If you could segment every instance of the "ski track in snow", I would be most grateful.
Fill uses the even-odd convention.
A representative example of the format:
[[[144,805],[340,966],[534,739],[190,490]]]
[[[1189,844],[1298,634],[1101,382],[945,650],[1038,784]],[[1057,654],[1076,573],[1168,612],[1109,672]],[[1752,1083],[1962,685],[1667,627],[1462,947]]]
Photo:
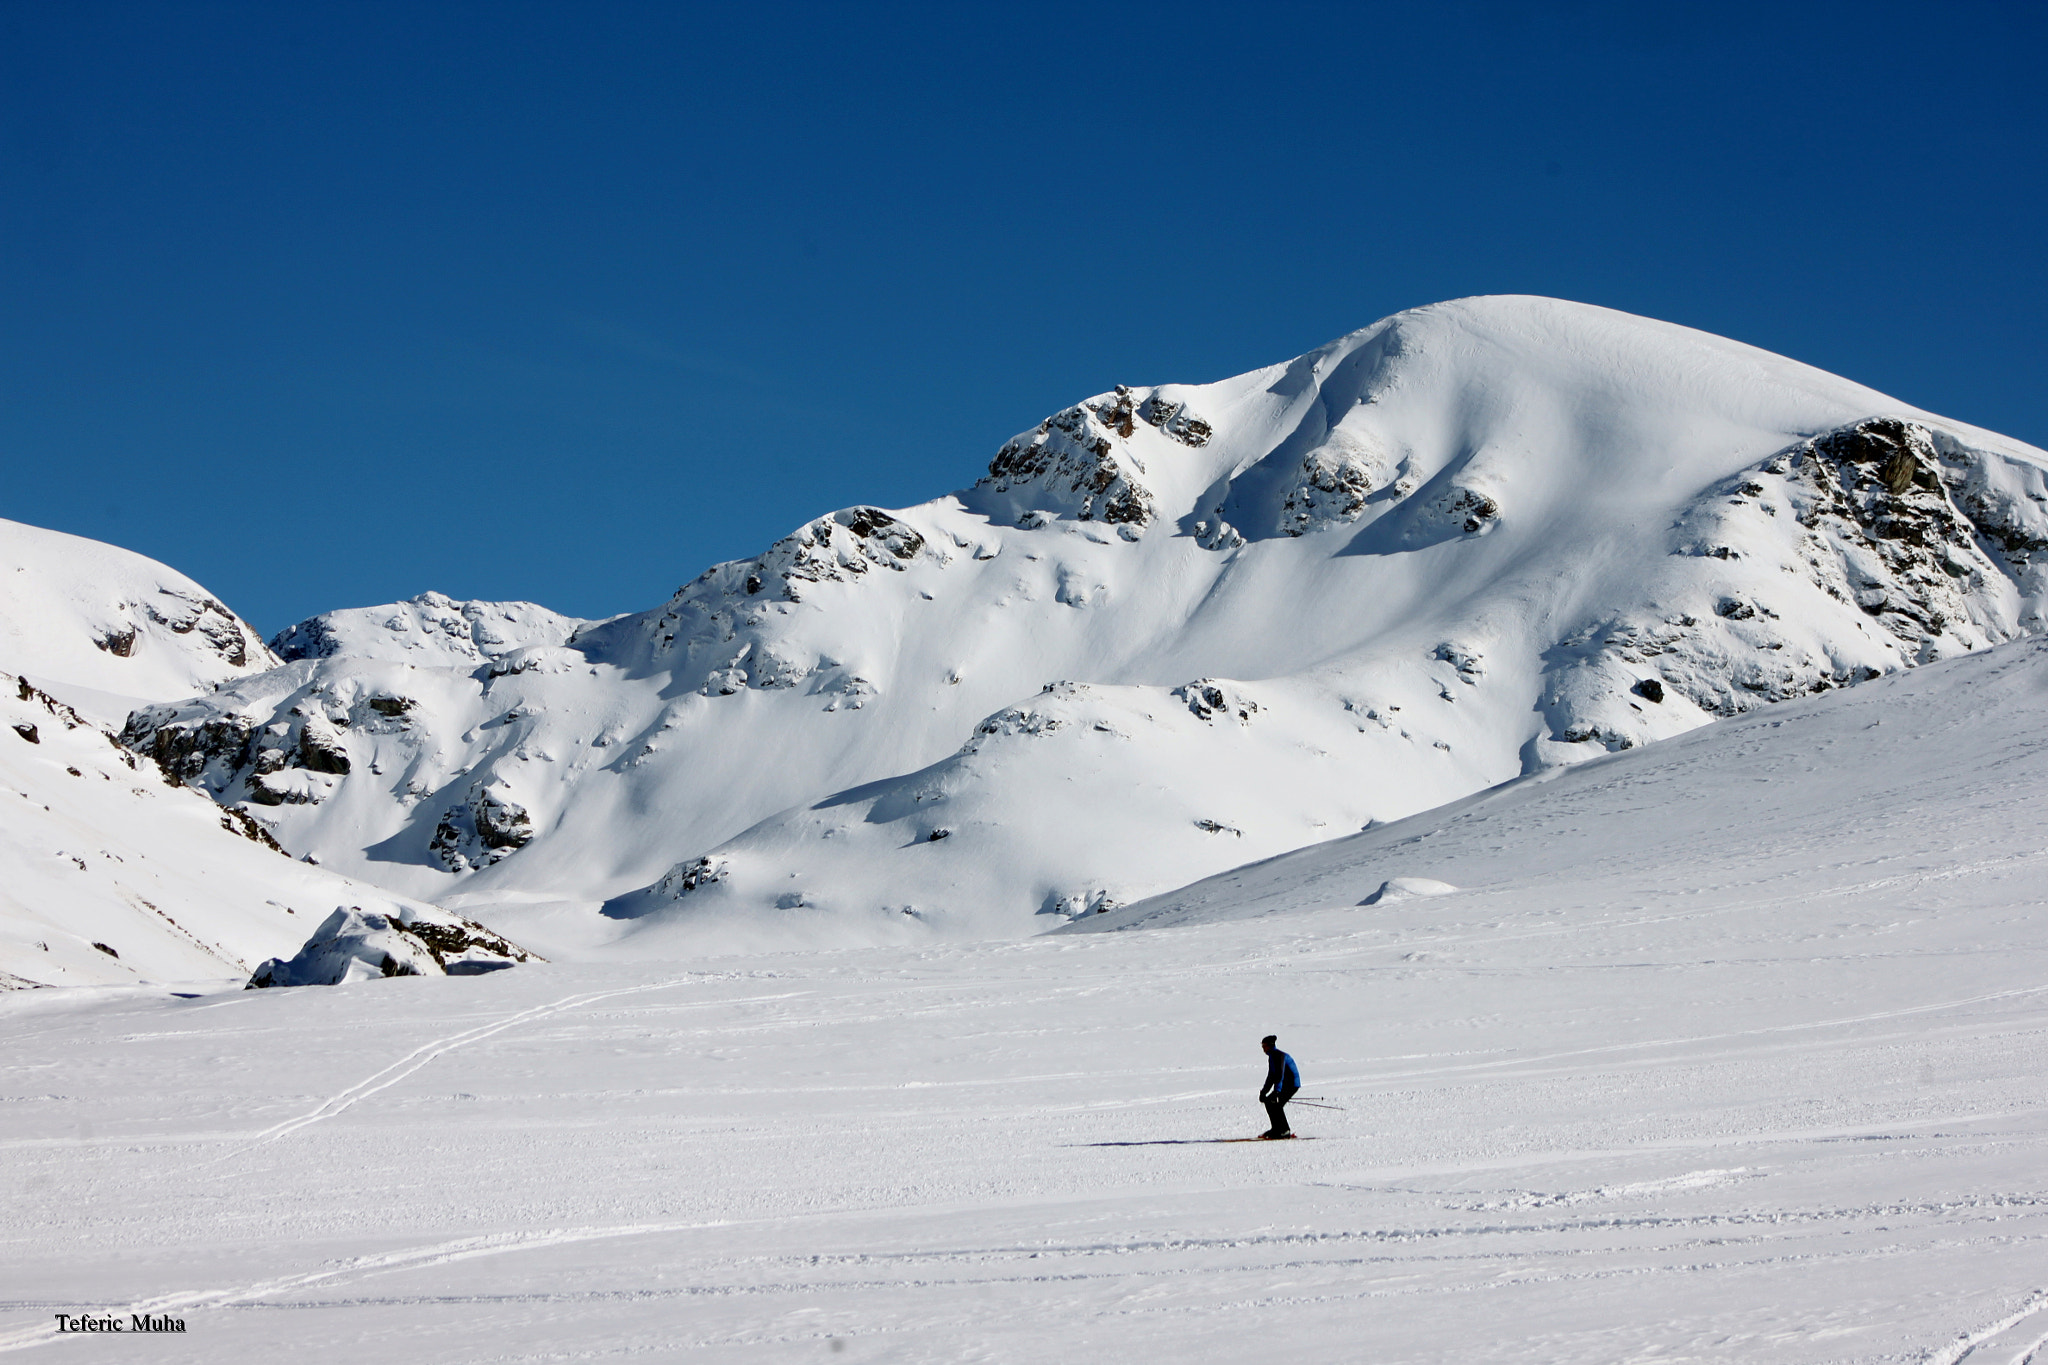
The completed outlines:
[[[687,978],[658,983],[573,995],[428,1043],[355,1085],[329,1098],[310,1112],[278,1124],[255,1135],[248,1146],[217,1159],[223,1162],[245,1154],[250,1148],[276,1140],[315,1123],[334,1117],[358,1102],[401,1081],[440,1056],[518,1026],[603,1000],[687,984]]]
[[[308,1361],[361,1359],[398,1332],[410,1360],[528,1361],[671,1353],[698,1359],[766,1358],[875,1360],[1234,1359],[1275,1320],[1299,1358],[1414,1362],[1615,1359],[2022,1362],[2041,1345],[2040,1293],[2001,1274],[2048,1251],[2047,1120],[2023,1060],[2048,1025],[2034,939],[2016,943],[2003,989],[1946,992],[1909,957],[1858,960],[1906,997],[1887,1010],[1825,1011],[1823,996],[1740,1030],[1644,1027],[1633,1042],[1544,1048],[1579,1026],[1548,1018],[1565,971],[1606,949],[1563,938],[1535,959],[1517,939],[1455,995],[1400,968],[1321,970],[1320,954],[1356,965],[1357,921],[1337,910],[1290,922],[930,951],[772,955],[761,970],[618,981],[615,968],[560,968],[239,997],[235,1006],[133,999],[39,1023],[0,1108],[12,1131],[99,1097],[116,1134],[44,1135],[16,1153],[88,1203],[18,1193],[27,1232],[1,1240],[0,1351],[64,1345],[51,1315],[81,1306],[185,1317],[185,1338],[152,1337],[152,1359],[238,1359],[286,1340]],[[1237,1017],[1338,1017],[1298,1042],[1314,1088],[1349,1107],[1297,1117],[1316,1143],[1103,1149],[1096,1142],[1242,1133],[1261,1068]],[[288,1046],[310,1081],[405,1033],[428,1035],[393,1062],[254,1133],[200,1133],[175,1098],[201,1073],[261,1101],[260,1069],[212,1062]],[[1711,1019],[1762,982],[1811,978],[1812,962],[1691,964],[1687,990],[1628,986],[1585,1028],[1611,1036],[1653,1000],[1685,1022]],[[1930,1097],[1863,1100],[1873,1078],[1916,1065],[1957,1077]],[[1468,1042],[1510,1054],[1459,1063],[1460,1022],[1508,1010]],[[1358,1066],[1365,1052],[1445,1057],[1437,1068]],[[491,1000],[516,1006],[465,1028],[434,1027]],[[74,1101],[43,1095],[58,1075],[83,1067]],[[1942,1029],[1915,1035],[1892,1025],[1935,1017]],[[1408,929],[1444,921],[1421,905]]]
[[[287,1346],[302,1365],[616,1359],[1060,1362],[1154,1358],[1222,1365],[1265,1343],[1296,1358],[1418,1365],[1677,1360],[1770,1365],[2048,1365],[2048,1103],[2039,1086],[2048,1010],[2048,914],[2037,876],[2044,774],[2007,764],[1987,801],[1983,771],[2024,752],[2047,719],[1939,730],[1914,697],[1996,675],[1992,658],[1918,669],[1909,686],[1794,705],[1809,739],[1857,732],[1878,695],[1910,742],[1836,755],[1828,778],[1754,806],[1755,725],[1680,740],[1444,818],[1425,841],[1344,841],[1174,893],[1199,913],[1175,928],[910,947],[765,952],[683,964],[583,963],[186,1001],[145,990],[0,995],[0,1348],[63,1345],[51,1315],[89,1309],[182,1314],[189,1332],[122,1348],[155,1361],[243,1360]],[[1296,1114],[1307,1143],[1216,1142],[1256,1131],[1266,1031],[1301,1060],[1309,1092],[1343,1107]],[[1997,686],[2011,715],[2048,714],[2048,652],[2030,648]],[[1392,877],[1431,875],[1466,890],[1364,907],[1356,899]]]

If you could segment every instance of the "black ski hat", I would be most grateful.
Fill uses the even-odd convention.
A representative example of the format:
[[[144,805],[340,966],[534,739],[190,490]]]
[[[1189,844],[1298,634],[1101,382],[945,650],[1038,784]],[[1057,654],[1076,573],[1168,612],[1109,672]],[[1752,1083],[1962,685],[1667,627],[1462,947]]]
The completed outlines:
[[[1267,1035],[1261,1041],[1263,1046],[1270,1046],[1277,1044],[1277,1035]]]

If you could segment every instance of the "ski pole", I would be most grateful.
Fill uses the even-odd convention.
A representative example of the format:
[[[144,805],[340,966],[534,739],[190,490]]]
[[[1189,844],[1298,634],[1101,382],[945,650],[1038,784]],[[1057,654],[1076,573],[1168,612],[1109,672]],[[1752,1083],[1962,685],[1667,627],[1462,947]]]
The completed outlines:
[[[1307,1106],[1341,1111],[1345,1111],[1345,1107],[1322,1102],[1297,1099],[1289,1103]]]

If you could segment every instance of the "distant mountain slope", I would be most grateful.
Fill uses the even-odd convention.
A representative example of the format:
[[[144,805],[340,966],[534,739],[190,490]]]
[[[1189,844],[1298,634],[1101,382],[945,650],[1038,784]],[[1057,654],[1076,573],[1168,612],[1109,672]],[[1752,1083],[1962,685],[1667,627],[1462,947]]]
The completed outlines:
[[[264,958],[292,955],[326,915],[342,904],[395,913],[407,901],[285,856],[247,814],[223,809],[198,792],[167,786],[155,766],[127,750],[85,716],[12,673],[0,672],[0,988],[245,978]]]
[[[1848,923],[1860,923],[1868,902],[1911,907],[1915,883],[1969,876],[2004,897],[2048,907],[2048,845],[2041,839],[2041,812],[2048,803],[2048,640],[2029,639],[1843,691],[1754,713],[1641,750],[1566,769],[1548,770],[1389,825],[1224,873],[1065,928],[1062,932],[1103,932],[1262,917],[1344,905],[1368,920],[1380,904],[1450,887],[1444,913],[1465,920],[1480,912],[1464,902],[1510,905],[1524,918],[1592,904],[1656,909],[1676,903],[1815,905],[1835,896]]]
[[[279,640],[301,658],[193,701],[137,713],[127,735],[175,774],[264,819],[286,846],[416,895],[445,897],[486,918],[554,902],[541,951],[572,951],[576,938],[851,941],[940,933],[1016,933],[1449,800],[1500,781],[2041,630],[2048,583],[2048,456],[1777,356],[1682,328],[1552,299],[1485,297],[1402,313],[1289,362],[1209,385],[1117,389],[1064,410],[1004,445],[974,487],[912,509],[849,508],[812,522],[754,559],[711,568],[658,610],[576,627],[526,607],[494,609],[546,630],[504,653],[398,650],[361,623],[402,606],[316,619]],[[489,611],[439,600],[444,623]]]
[[[194,695],[224,681],[261,672],[278,663],[256,632],[203,587],[162,564],[107,544],[0,519],[0,668],[10,669],[117,727],[133,706]]]

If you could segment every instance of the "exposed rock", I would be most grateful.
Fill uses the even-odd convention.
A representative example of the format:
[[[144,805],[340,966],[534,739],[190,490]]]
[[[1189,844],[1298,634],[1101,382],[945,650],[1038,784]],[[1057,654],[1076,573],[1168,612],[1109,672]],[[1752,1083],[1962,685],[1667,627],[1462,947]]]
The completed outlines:
[[[231,781],[233,770],[245,765],[255,727],[248,718],[231,713],[175,721],[177,708],[161,706],[142,709],[130,715],[120,737],[122,743],[154,760],[170,785],[198,784],[213,764],[228,772]]]
[[[1476,650],[1466,646],[1450,642],[1438,644],[1433,653],[1433,657],[1451,664],[1456,671],[1458,680],[1466,685],[1475,686],[1484,678],[1483,656]]]
[[[502,788],[481,786],[472,789],[469,799],[444,811],[428,844],[431,851],[449,872],[468,872],[497,862],[529,844],[535,835],[526,808],[511,800]]]
[[[15,733],[28,743],[35,744],[40,744],[38,727],[31,723],[18,723],[12,726]]]
[[[1155,390],[1138,407],[1137,414],[1140,419],[1157,428],[1170,437],[1192,448],[1202,448],[1214,433],[1209,423],[1189,413],[1185,403],[1173,401],[1164,397],[1161,391]],[[1125,394],[1129,391],[1119,385],[1118,394]]]
[[[999,450],[978,486],[1000,494],[1034,490],[1053,495],[1080,520],[1146,526],[1157,517],[1152,493],[1141,481],[1145,467],[1122,443],[1133,433],[1130,390],[1120,388],[1117,394],[1094,399],[1056,413],[1033,431],[1014,437]]]
[[[342,747],[340,735],[332,724],[320,716],[306,717],[300,728],[298,751],[301,765],[309,771],[345,776],[352,770],[348,755]]]
[[[261,965],[251,977],[247,988],[324,985],[395,976],[479,974],[541,959],[483,926],[444,911],[408,906],[394,914],[364,910],[360,907],[337,907],[290,960],[272,958]]]
[[[1341,425],[1329,432],[1322,444],[1305,454],[1297,481],[1283,499],[1277,528],[1285,535],[1298,536],[1353,523],[1363,514],[1370,496],[1393,480],[1392,460],[1378,438],[1369,431]]]
[[[1077,891],[1050,894],[1039,914],[1056,914],[1072,919],[1094,914],[1104,914],[1122,908],[1124,902],[1106,888],[1093,888]]]
[[[289,855],[269,832],[252,816],[243,810],[227,806],[222,812],[222,827],[232,833],[238,834],[289,858]]]
[[[704,887],[725,881],[730,871],[730,862],[726,858],[707,855],[680,863],[669,870],[657,884],[657,893],[672,900]]]
[[[1195,716],[1206,721],[1217,717],[1234,715],[1240,721],[1248,721],[1259,709],[1257,703],[1228,689],[1214,680],[1204,678],[1182,685],[1172,690],[1171,695],[1184,702]]]
[[[1459,523],[1465,534],[1476,534],[1491,528],[1500,515],[1499,505],[1492,497],[1469,488],[1454,488],[1440,500],[1438,509],[1446,518]]]

